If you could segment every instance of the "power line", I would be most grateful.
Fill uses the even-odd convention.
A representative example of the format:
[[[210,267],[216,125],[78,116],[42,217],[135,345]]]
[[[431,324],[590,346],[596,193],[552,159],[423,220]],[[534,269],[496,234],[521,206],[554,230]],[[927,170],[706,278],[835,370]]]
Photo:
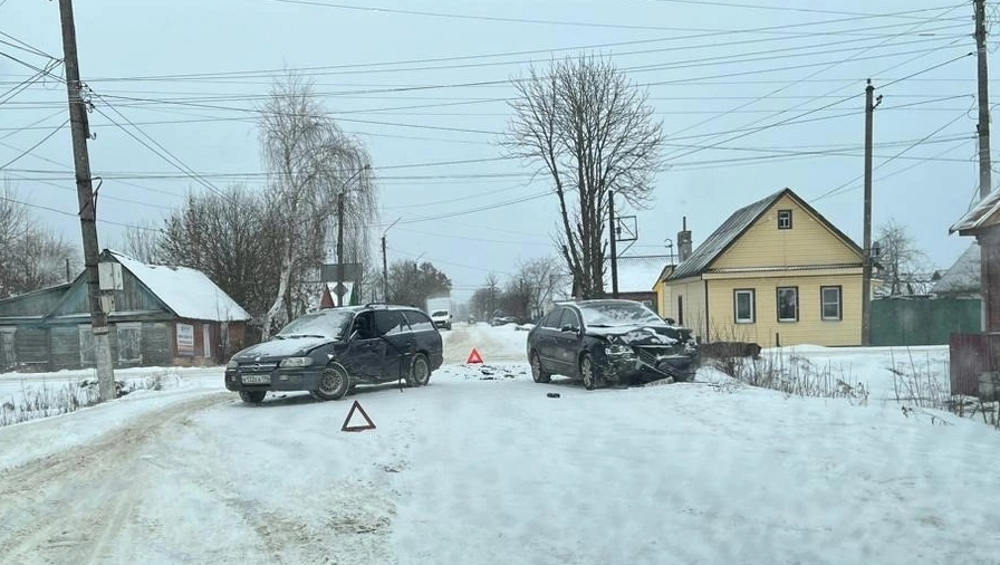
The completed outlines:
[[[883,14],[821,9],[784,6],[773,6],[757,4],[728,2],[705,0],[656,0],[660,2],[667,2],[685,4],[753,9],[788,12],[811,13],[853,16],[857,16],[869,18],[890,17],[915,19],[908,15],[890,14]],[[932,11],[940,8],[926,8],[917,11]]]
[[[12,159],[1,165],[0,166],[0,171],[5,169],[17,161],[33,151],[61,130],[65,125],[69,123],[68,117],[61,125],[54,129],[35,144],[20,153]]]
[[[44,210],[66,216],[76,218],[78,214],[46,206],[33,204],[8,197],[4,195],[0,194],[0,199],[27,207]],[[95,220],[101,223],[123,227],[132,228],[143,230],[160,232],[160,228],[153,228],[108,220],[100,219]]]

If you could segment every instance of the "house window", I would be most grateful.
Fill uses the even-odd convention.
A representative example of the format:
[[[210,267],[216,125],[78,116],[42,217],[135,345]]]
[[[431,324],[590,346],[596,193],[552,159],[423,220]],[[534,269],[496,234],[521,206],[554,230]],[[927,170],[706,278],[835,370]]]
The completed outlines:
[[[799,319],[798,287],[779,287],[777,290],[777,317],[779,322],[797,322]]]
[[[755,289],[736,289],[734,292],[734,301],[735,323],[740,324],[751,324],[755,322]]]
[[[829,321],[838,321],[843,319],[842,290],[842,286],[823,286],[821,289],[821,314],[822,320]]]
[[[14,368],[17,364],[15,343],[16,327],[0,327],[0,371]]]
[[[792,229],[792,210],[778,210],[778,229]]]
[[[119,323],[116,328],[118,355],[118,361],[121,363],[141,363],[142,358],[141,337],[141,333],[142,327],[141,323],[129,323],[125,324]]]
[[[684,323],[683,300],[683,296],[678,296],[677,301],[677,325],[683,325]]]
[[[79,349],[81,366],[86,367],[95,366],[95,341],[92,326],[89,324],[82,324],[78,326],[79,342]]]

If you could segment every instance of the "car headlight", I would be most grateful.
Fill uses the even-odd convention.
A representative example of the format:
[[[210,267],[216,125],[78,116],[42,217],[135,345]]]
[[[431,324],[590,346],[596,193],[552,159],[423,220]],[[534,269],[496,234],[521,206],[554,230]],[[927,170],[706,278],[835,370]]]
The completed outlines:
[[[279,366],[282,368],[290,368],[305,367],[311,365],[313,361],[311,357],[290,357],[281,361]]]
[[[228,363],[226,367],[229,370],[233,370],[238,368],[239,364],[235,358],[232,358]]]
[[[630,346],[621,344],[609,344],[605,346],[605,350],[606,354],[616,356],[629,355],[633,355],[634,353],[633,349]]]

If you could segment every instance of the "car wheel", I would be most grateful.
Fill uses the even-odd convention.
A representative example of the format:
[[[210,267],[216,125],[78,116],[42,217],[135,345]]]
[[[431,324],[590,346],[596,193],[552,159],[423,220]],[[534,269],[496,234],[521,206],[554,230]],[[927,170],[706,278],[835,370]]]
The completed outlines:
[[[319,379],[317,389],[313,392],[313,396],[321,400],[336,400],[342,398],[348,391],[350,387],[350,378],[345,368],[336,362],[327,366],[324,370]]]
[[[580,358],[579,367],[579,373],[584,385],[587,390],[593,390],[603,385],[603,380],[600,374],[600,370],[593,362],[591,355],[586,353]]]
[[[408,385],[412,387],[421,386],[428,384],[431,372],[429,364],[426,356],[418,353],[412,359],[410,363],[409,369],[406,374],[406,381]]]
[[[264,399],[266,395],[266,391],[240,391],[239,393],[240,397],[243,402],[248,403],[256,404],[261,403]]]
[[[539,355],[537,352],[533,352],[530,359],[531,370],[533,379],[535,383],[549,383],[551,379],[551,375],[543,370]]]

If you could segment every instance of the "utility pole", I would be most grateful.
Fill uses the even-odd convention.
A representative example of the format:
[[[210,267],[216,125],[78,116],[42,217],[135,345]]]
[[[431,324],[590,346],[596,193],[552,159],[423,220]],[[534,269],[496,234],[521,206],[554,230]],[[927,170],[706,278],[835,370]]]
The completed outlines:
[[[984,198],[989,195],[992,189],[991,180],[990,125],[989,95],[988,90],[988,67],[986,39],[985,10],[986,0],[975,0],[975,35],[977,46],[978,78],[978,105],[979,111],[978,120],[979,162],[979,188],[980,198]]]
[[[337,247],[336,251],[337,255],[337,277],[338,283],[336,287],[337,303],[337,307],[344,306],[343,300],[343,296],[345,288],[343,284],[344,278],[343,247],[344,215],[344,189],[338,195],[338,232]]]
[[[992,192],[991,169],[990,121],[988,85],[988,65],[986,39],[986,0],[974,0],[975,20],[975,36],[977,47],[978,106],[979,110],[977,130],[978,130],[979,158],[979,193],[982,200]],[[991,302],[990,296],[992,292],[988,266],[991,258],[986,246],[980,242],[981,259],[981,330],[991,331],[988,314],[988,306]]]
[[[614,205],[614,191],[609,189],[609,232],[611,259],[612,297],[619,298],[617,259],[617,242],[616,221]]]
[[[389,302],[388,293],[388,274],[387,265],[386,242],[386,236],[384,233],[381,239],[381,244],[383,268],[383,301],[387,303]]]
[[[874,111],[883,99],[881,95],[874,99],[874,88],[868,78],[866,90],[865,145],[864,168],[864,200],[863,223],[864,227],[863,256],[862,307],[862,345],[870,345],[871,315],[871,279],[872,275],[871,238],[872,226],[871,222],[872,194],[873,124]]]
[[[114,379],[106,313],[102,309],[98,267],[99,249],[96,225],[95,199],[92,186],[87,142],[89,134],[86,104],[83,99],[77,52],[75,25],[71,0],[59,0],[61,25],[75,172],[84,256],[84,261],[95,350],[95,361],[99,385],[99,397],[101,401],[114,399]]]

